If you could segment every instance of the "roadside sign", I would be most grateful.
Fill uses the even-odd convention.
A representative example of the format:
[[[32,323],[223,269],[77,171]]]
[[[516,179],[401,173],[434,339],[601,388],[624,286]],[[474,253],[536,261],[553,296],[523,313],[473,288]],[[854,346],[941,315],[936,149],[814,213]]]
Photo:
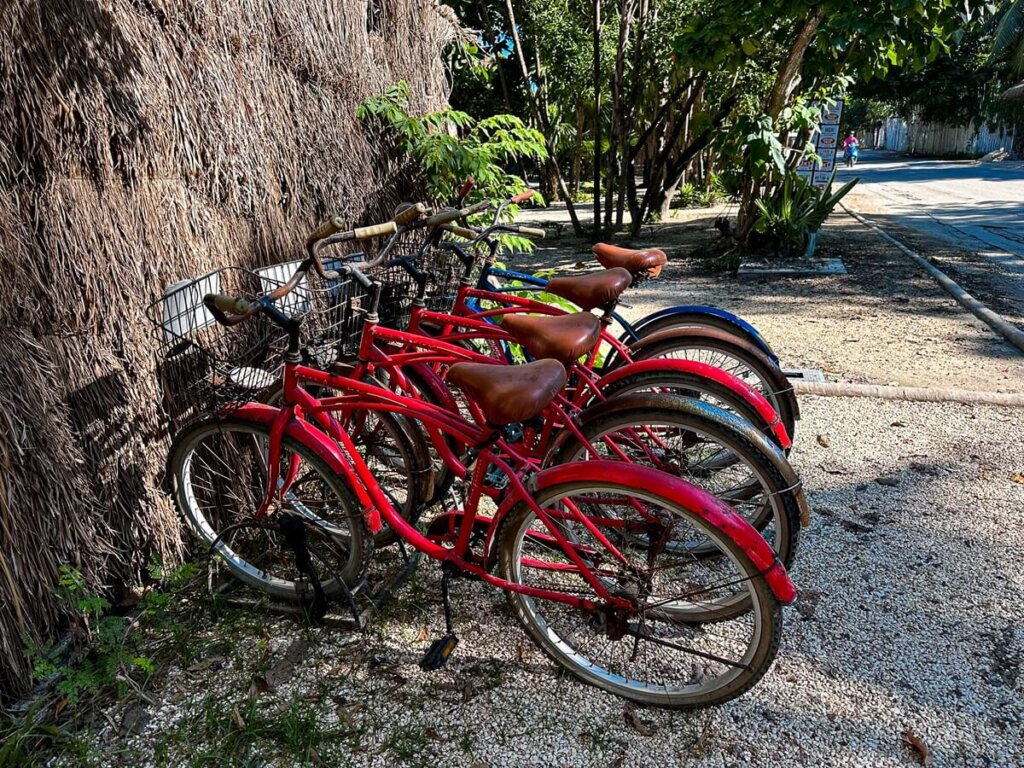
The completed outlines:
[[[802,160],[796,170],[797,175],[808,180],[815,189],[825,189],[835,166],[837,150],[839,142],[839,130],[844,102],[844,99],[837,99],[832,102],[827,102],[821,106],[820,129],[812,135],[811,142],[814,146],[815,152],[820,158],[820,163],[815,164],[807,160]],[[811,106],[816,106],[818,102],[811,102]]]

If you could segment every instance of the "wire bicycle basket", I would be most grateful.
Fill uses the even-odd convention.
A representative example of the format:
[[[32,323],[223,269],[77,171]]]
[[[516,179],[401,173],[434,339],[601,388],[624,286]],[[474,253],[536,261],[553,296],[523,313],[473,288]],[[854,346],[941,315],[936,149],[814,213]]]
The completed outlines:
[[[205,294],[220,293],[253,300],[283,285],[301,262],[293,262],[252,270],[235,267],[221,268],[200,277],[172,284],[147,310],[157,345],[157,369],[164,410],[173,428],[205,415],[222,415],[245,403],[262,400],[279,385],[288,333],[260,313],[238,326],[226,327],[218,324],[202,302]],[[327,369],[361,332],[366,292],[354,279],[344,274],[337,279],[311,283],[307,278],[275,305],[284,313],[301,321],[304,354],[310,364]]]

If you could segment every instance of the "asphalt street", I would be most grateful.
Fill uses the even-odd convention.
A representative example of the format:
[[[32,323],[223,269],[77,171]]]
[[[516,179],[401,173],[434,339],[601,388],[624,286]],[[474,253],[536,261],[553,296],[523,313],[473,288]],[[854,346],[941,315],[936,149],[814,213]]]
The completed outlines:
[[[857,176],[861,181],[847,198],[848,205],[882,226],[910,228],[979,254],[988,262],[1007,296],[1020,300],[1024,295],[1024,162],[981,163],[977,162],[917,159],[886,152],[864,152],[855,169],[841,168],[839,178]]]

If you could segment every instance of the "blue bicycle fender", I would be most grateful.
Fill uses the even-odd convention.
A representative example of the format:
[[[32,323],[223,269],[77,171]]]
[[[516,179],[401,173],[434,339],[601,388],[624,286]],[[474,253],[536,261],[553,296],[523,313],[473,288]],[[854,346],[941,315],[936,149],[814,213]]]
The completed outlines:
[[[667,308],[648,315],[633,324],[633,330],[639,334],[647,324],[675,315],[692,314],[712,316],[729,322],[745,333],[772,361],[775,365],[779,364],[778,357],[756,328],[748,322],[730,312],[715,307],[695,305],[680,305]]]

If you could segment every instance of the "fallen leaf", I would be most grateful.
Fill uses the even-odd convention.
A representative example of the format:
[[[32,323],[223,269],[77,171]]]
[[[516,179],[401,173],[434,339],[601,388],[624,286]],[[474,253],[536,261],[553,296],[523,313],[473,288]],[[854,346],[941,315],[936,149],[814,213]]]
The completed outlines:
[[[64,697],[57,701],[54,710],[54,718],[58,717],[63,710],[67,707],[69,703],[69,698]]]
[[[232,718],[236,726],[240,730],[245,730],[245,722],[236,705],[232,712]]]
[[[817,437],[817,441],[819,445],[826,448],[830,447],[830,441],[828,437],[824,435],[820,434]]]
[[[828,474],[841,475],[850,475],[855,474],[851,471],[847,470],[843,468],[832,468],[819,464],[818,467]]]
[[[840,525],[847,530],[857,533],[864,533],[871,532],[873,528],[853,521],[842,519],[840,521]]]
[[[1024,485],[1024,472],[1016,472],[1011,476],[1011,481],[1018,484]]]
[[[416,642],[419,643],[425,642],[429,635],[429,630],[427,626],[424,626],[421,630],[417,638]]]
[[[905,427],[907,426],[905,422],[899,421],[895,421],[890,424],[891,427]]]
[[[439,741],[443,739],[437,732],[437,731],[431,728],[427,728],[425,732],[425,737],[429,739]]]
[[[248,692],[250,698],[253,698],[259,694],[266,693],[271,693],[275,691],[275,689],[262,675],[253,675]]]
[[[354,714],[358,707],[355,705],[344,706],[346,705],[338,705],[336,708],[336,713],[339,719],[343,721],[349,728],[354,727],[355,722],[354,718]]]
[[[313,765],[320,766],[324,766],[325,764],[314,747],[310,746],[308,749],[308,756],[309,760]]]
[[[645,722],[638,717],[633,709],[628,708],[624,710],[624,716],[627,723],[629,725],[642,736],[651,736],[658,730],[653,726]]]
[[[933,765],[933,760],[929,749],[922,739],[915,734],[907,727],[903,732],[902,739],[915,753],[922,765],[926,768],[931,768]]]

